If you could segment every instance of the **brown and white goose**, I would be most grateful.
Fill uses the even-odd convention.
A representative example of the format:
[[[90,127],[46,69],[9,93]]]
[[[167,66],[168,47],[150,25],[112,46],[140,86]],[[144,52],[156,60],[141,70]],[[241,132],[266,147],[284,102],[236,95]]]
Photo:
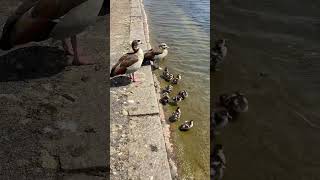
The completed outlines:
[[[148,64],[148,62],[152,62],[154,63],[156,62],[158,64],[160,60],[161,59],[162,59],[167,56],[168,52],[168,48],[170,48],[166,45],[168,44],[162,43],[156,48],[153,48],[147,51],[144,55],[144,60],[143,64]],[[158,66],[157,68],[159,68]]]
[[[9,50],[18,45],[27,44],[25,43],[43,41],[52,38],[62,41],[64,50],[71,55],[66,40],[67,38],[71,38],[71,42],[74,56],[73,64],[77,65],[88,64],[93,64],[89,61],[86,61],[82,59],[79,59],[76,35],[83,31],[88,26],[95,22],[98,18],[98,16],[103,16],[109,13],[110,0],[23,0],[12,15],[8,18],[4,26],[2,35],[0,41],[0,49],[5,50]]]
[[[114,77],[114,76],[126,74],[130,74],[130,77],[134,83],[136,81],[135,79],[134,72],[138,70],[141,66],[143,59],[143,55],[144,57],[143,50],[138,46],[143,43],[139,40],[134,40],[131,45],[132,45],[133,52],[125,53],[127,54],[123,55],[113,67],[111,71],[110,77]]]

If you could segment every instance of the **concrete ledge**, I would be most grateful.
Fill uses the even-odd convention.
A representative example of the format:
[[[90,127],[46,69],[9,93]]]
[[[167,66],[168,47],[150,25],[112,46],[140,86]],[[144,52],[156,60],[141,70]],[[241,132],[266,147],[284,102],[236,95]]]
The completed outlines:
[[[136,76],[140,79],[141,83],[135,84],[131,84],[129,88],[128,100],[129,104],[127,108],[130,119],[129,124],[130,129],[128,146],[129,152],[129,160],[128,179],[144,179],[167,180],[172,180],[168,159],[163,131],[160,116],[160,111],[153,76],[150,66],[142,66],[137,73],[136,71]],[[148,29],[146,15],[143,6],[142,0],[131,0],[130,34],[130,40],[139,39],[143,42],[142,47],[144,51],[150,48]]]
[[[130,127],[131,131],[130,135],[129,152],[129,163],[132,165],[128,171],[128,175],[129,179],[145,179],[166,180],[170,180],[171,176],[168,162],[166,149],[164,145],[164,139],[162,133],[162,129],[159,115],[154,116],[148,116],[144,118],[136,117],[132,117],[130,120]]]
[[[138,85],[129,90],[131,90],[131,92],[128,96],[128,101],[134,102],[128,105],[128,111],[129,115],[136,115],[134,116],[143,115],[148,115],[159,114],[159,108],[157,100],[156,95],[151,68],[150,66],[143,66],[136,74],[142,82]]]

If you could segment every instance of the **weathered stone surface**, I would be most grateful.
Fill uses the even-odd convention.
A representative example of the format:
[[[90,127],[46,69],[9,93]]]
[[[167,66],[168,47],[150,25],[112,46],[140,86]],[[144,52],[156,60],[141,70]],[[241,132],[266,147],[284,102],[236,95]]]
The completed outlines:
[[[106,177],[90,176],[83,174],[77,174],[75,175],[69,175],[63,176],[62,180],[104,180],[108,179]]]
[[[165,144],[160,120],[159,111],[152,72],[150,66],[143,66],[134,74],[139,82],[131,83],[118,87],[116,86],[111,88],[111,148],[111,179],[117,180],[128,179],[134,180],[137,179],[170,180],[171,177]],[[111,64],[114,64],[122,54],[130,50],[130,46],[129,42],[135,39],[140,39],[143,43],[140,47],[144,50],[151,46],[147,42],[144,19],[141,1],[137,0],[126,1],[124,0],[111,0]],[[123,78],[115,77],[116,84],[122,84]]]
[[[167,180],[171,179],[166,149],[164,145],[165,144],[159,115],[153,115],[155,116],[134,117],[130,118],[130,126],[131,132],[129,136],[130,139],[129,144],[129,162],[132,166],[129,168],[128,173],[129,178],[136,179],[152,179]]]
[[[159,109],[157,100],[156,95],[151,68],[150,66],[144,66],[140,68],[140,69],[136,74],[136,75],[140,80],[141,82],[137,85],[130,88],[130,90],[133,92],[128,95],[128,99],[130,100],[134,100],[134,103],[129,103],[128,105],[128,109],[129,115],[148,115],[157,114],[159,113]]]

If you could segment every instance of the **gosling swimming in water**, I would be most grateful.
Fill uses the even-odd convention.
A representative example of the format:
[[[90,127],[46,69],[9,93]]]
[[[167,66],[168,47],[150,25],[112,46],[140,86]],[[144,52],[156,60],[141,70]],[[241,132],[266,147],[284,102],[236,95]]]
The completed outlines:
[[[165,105],[169,103],[170,97],[169,98],[169,93],[166,92],[162,94],[162,98],[158,101],[162,104]]]
[[[178,83],[182,78],[181,74],[177,74],[177,75],[174,79],[173,77],[172,84],[178,84]]]
[[[169,85],[164,88],[163,90],[164,94],[166,91],[167,93],[171,93],[173,89],[173,86],[169,84]]]
[[[223,178],[225,166],[226,164],[226,159],[224,154],[222,145],[221,144],[217,144],[214,146],[213,159],[212,157],[213,161],[212,165],[213,167],[213,171],[212,176],[213,174],[213,179],[221,180]]]
[[[181,112],[180,107],[177,107],[177,108],[172,114],[169,118],[169,121],[174,122],[180,119],[181,115]]]
[[[184,99],[179,95],[176,96],[172,98],[172,99],[174,103],[174,104],[178,104],[178,102],[180,102]]]
[[[168,76],[169,76],[170,73],[169,72],[168,68],[166,66],[165,68],[162,75],[164,79],[165,78]]]
[[[190,130],[193,126],[194,124],[192,119],[191,121],[187,122],[189,121],[186,121],[181,125],[179,129],[182,131],[186,131]]]
[[[224,39],[220,39],[216,41],[215,44],[214,48],[211,51],[211,57],[210,62],[211,70],[215,71],[217,70],[217,66],[222,63],[227,54],[226,40]]]
[[[169,74],[165,79],[165,81],[169,82],[173,80],[174,76],[173,74],[169,73]]]
[[[183,100],[187,97],[188,97],[188,92],[185,90],[183,90],[181,91],[177,94],[181,96]]]
[[[216,131],[222,129],[227,126],[227,123],[228,125],[230,119],[232,119],[232,117],[227,110],[227,109],[222,108],[224,109],[221,109],[213,112],[211,116],[211,122],[213,126],[214,133],[216,133]]]
[[[248,110],[248,101],[246,97],[243,93],[237,92],[234,93],[230,95],[224,94],[220,96],[220,103],[223,107],[227,108],[230,113],[238,113],[247,112]]]

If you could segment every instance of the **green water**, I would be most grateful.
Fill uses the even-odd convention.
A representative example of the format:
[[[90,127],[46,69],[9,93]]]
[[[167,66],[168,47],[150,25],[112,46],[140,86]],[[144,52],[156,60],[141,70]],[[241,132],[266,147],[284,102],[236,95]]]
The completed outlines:
[[[209,0],[203,1],[189,1],[167,0],[160,1],[152,0],[145,0],[144,2],[149,24],[150,35],[152,47],[164,41],[170,47],[168,57],[161,63],[161,67],[167,66],[170,72],[177,74],[182,74],[182,80],[178,85],[174,86],[174,90],[170,96],[176,95],[181,90],[187,90],[189,94],[188,98],[180,103],[180,107],[182,112],[181,120],[171,124],[172,139],[177,157],[179,175],[181,179],[198,179],[202,180],[209,179],[209,164],[210,142],[209,135],[210,89],[209,65],[210,37]],[[194,120],[194,128],[187,132],[181,132],[177,129],[181,123],[190,120]],[[167,105],[164,108],[167,119],[177,107]],[[165,87],[168,83],[161,79],[161,86]],[[159,75],[162,71],[155,72]]]

